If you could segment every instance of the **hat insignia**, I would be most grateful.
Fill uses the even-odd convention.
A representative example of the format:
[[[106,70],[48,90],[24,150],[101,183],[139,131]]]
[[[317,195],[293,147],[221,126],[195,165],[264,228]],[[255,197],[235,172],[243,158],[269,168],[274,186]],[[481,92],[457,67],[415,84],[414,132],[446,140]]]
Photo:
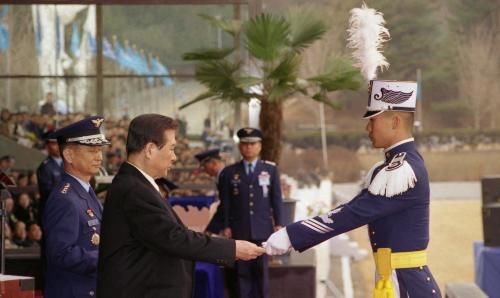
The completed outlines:
[[[251,128],[246,128],[244,129],[247,134],[251,134],[253,131],[253,129]]]
[[[101,118],[97,119],[91,120],[94,124],[96,128],[99,128],[104,120],[103,118]]]
[[[407,93],[400,91],[395,91],[383,88],[380,89],[381,93],[382,94],[375,94],[374,97],[375,100],[380,100],[386,103],[391,104],[400,104],[406,101],[412,96],[413,92],[413,91]]]

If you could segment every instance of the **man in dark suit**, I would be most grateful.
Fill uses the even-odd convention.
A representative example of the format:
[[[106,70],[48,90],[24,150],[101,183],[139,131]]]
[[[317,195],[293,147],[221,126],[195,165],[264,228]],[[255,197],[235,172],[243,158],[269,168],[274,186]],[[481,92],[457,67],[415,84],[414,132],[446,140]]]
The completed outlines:
[[[264,241],[276,230],[281,228],[282,222],[282,200],[279,173],[274,163],[260,160],[259,156],[261,148],[262,133],[258,129],[246,127],[241,129],[237,132],[240,142],[239,147],[243,160],[225,168],[221,176],[221,186],[220,195],[224,204],[224,215],[225,223],[224,236],[236,239],[243,239],[258,244]],[[237,265],[240,293],[241,298],[254,297],[269,297],[268,272],[268,257],[264,255],[255,260],[249,261],[238,261]]]
[[[102,160],[102,146],[109,143],[100,131],[100,127],[104,119],[98,116],[94,116],[62,128],[54,133],[59,145],[64,162],[64,173],[59,183],[55,186],[48,199],[45,208],[42,221],[47,265],[45,289],[44,296],[49,298],[56,297],[93,297],[96,293],[96,286],[98,251],[102,207],[89,183],[92,176],[98,173]]]
[[[130,123],[127,142],[127,162],[123,163],[108,192],[105,204],[102,228],[102,238],[99,255],[97,295],[101,297],[114,297],[118,298],[129,297],[165,297],[188,298],[193,296],[194,261],[199,260],[224,265],[230,265],[237,259],[249,260],[255,258],[263,253],[263,249],[252,243],[222,238],[213,238],[187,229],[161,195],[154,179],[165,176],[176,159],[174,151],[176,143],[175,136],[177,125],[172,118],[156,114],[146,114],[134,118]]]

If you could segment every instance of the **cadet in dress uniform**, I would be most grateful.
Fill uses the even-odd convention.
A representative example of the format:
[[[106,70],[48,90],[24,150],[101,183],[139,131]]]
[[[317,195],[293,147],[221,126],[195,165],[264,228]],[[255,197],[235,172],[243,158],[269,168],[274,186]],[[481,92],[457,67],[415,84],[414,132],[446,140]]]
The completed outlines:
[[[99,172],[102,160],[102,150],[101,146],[110,144],[100,131],[100,127],[104,120],[101,116],[93,116],[65,127],[55,132],[53,136],[56,137],[64,162],[64,171],[60,183],[55,186],[47,201],[43,217],[43,233],[45,237],[45,248],[47,267],[44,297],[92,297],[96,295],[98,248],[100,240],[100,227],[102,215],[102,207],[89,183],[91,177]]]
[[[259,160],[259,156],[261,149],[262,134],[260,130],[250,127],[241,129],[236,133],[240,140],[239,149],[243,160],[225,168],[221,176],[220,196],[224,205],[224,232],[225,236],[250,241],[260,245],[270,235],[282,226],[282,197],[278,170],[273,162]],[[239,281],[240,294],[242,298],[253,297],[269,297],[268,272],[268,256],[262,256],[252,261],[238,261],[237,266]]]
[[[40,196],[40,204],[39,208],[40,220],[41,222],[41,215],[43,214],[43,210],[47,200],[50,194],[53,189],[60,181],[64,172],[62,159],[60,153],[56,138],[52,136],[52,132],[48,132],[45,136],[46,148],[48,156],[40,165],[37,170],[37,177],[38,185]]]
[[[441,297],[440,290],[427,265],[427,248],[429,240],[429,185],[428,176],[422,156],[418,153],[412,136],[413,116],[415,109],[417,84],[413,82],[383,81],[371,81],[368,110],[363,117],[369,121],[366,127],[374,148],[384,148],[384,160],[374,165],[365,178],[364,186],[360,193],[349,202],[330,211],[326,214],[294,223],[275,233],[270,237],[265,245],[268,254],[282,254],[292,248],[301,252],[317,244],[337,235],[367,224],[377,272],[377,280],[374,292],[375,298],[402,297],[418,298],[429,297]]]

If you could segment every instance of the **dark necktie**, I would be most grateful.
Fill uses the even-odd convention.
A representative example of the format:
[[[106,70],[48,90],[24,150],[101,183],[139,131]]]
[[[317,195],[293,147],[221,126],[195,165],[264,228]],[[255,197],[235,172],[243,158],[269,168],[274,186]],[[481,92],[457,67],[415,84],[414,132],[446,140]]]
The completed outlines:
[[[251,175],[253,174],[253,168],[251,163],[248,163],[248,174]]]

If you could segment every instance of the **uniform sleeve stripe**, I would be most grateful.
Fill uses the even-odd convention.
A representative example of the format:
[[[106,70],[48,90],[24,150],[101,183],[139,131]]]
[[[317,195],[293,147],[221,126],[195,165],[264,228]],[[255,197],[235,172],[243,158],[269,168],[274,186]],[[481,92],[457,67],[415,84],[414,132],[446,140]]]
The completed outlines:
[[[310,219],[307,221],[309,221],[318,226],[328,231],[333,231],[333,229],[332,229],[326,225],[314,219]]]
[[[305,221],[302,221],[301,224],[304,225],[309,228],[315,231],[324,234],[322,233],[326,233],[327,232],[317,228],[309,223]]]

